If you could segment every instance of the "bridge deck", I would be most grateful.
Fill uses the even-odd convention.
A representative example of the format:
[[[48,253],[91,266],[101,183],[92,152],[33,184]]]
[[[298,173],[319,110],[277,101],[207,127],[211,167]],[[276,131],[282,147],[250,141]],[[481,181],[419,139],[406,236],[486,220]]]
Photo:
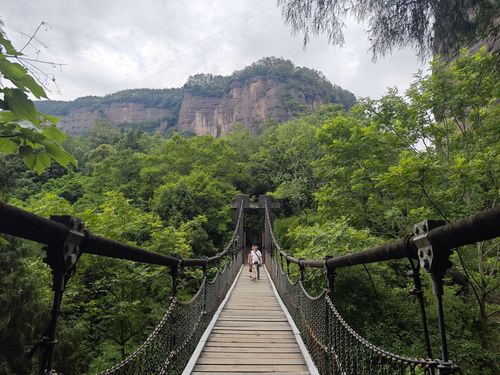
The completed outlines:
[[[192,374],[205,375],[218,373],[226,375],[234,374],[257,375],[274,374],[298,374],[302,375],[309,374],[306,363],[297,343],[291,327],[277,299],[274,294],[265,270],[261,269],[261,279],[254,283],[249,280],[248,271],[245,265],[238,280],[211,333],[193,370]]]

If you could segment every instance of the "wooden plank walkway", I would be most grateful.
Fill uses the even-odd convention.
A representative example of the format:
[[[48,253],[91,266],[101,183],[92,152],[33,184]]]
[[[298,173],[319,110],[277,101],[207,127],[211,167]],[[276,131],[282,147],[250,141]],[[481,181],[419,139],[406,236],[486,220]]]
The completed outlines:
[[[196,375],[206,375],[221,374],[226,375],[239,374],[250,375],[255,374],[262,375],[271,374],[276,375],[287,374],[304,375],[309,373],[306,363],[297,343],[290,325],[273,292],[265,270],[261,269],[261,279],[254,283],[250,281],[247,267],[245,266],[205,345],[191,374]]]

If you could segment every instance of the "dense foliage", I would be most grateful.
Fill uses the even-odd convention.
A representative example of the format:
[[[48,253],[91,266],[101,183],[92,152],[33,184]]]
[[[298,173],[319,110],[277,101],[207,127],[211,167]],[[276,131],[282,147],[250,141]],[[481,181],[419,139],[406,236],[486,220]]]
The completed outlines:
[[[40,176],[26,169],[15,155],[0,156],[1,194],[8,202],[45,216],[56,213],[80,216],[93,233],[160,252],[188,256],[212,255],[228,239],[233,223],[228,203],[238,191],[253,195],[270,193],[284,202],[274,228],[283,245],[299,257],[320,259],[327,255],[347,254],[407,234],[415,222],[428,218],[456,219],[497,204],[500,197],[500,115],[497,102],[500,93],[498,63],[493,55],[482,52],[472,57],[465,53],[449,67],[436,60],[428,77],[420,74],[404,96],[391,89],[380,101],[363,100],[347,112],[342,105],[329,105],[281,124],[268,120],[259,136],[239,125],[224,138],[186,137],[174,133],[168,138],[135,130],[120,130],[100,121],[87,136],[66,139],[63,146],[80,161],[78,166],[65,170],[54,164]],[[65,294],[56,366],[64,374],[92,373],[110,366],[136,349],[161,316],[171,286],[167,270],[83,255]],[[453,255],[454,266],[446,278],[445,309],[451,356],[467,374],[498,374],[498,313],[500,296],[497,262],[500,249],[498,240],[462,248]],[[412,284],[406,262],[390,262],[361,268],[340,270],[337,275],[335,301],[348,322],[370,341],[396,353],[420,357],[425,356],[421,336],[421,323],[415,302],[409,294]],[[0,237],[0,373],[34,374],[36,361],[25,361],[22,353],[42,335],[50,306],[50,272],[42,262],[43,252],[37,244]],[[435,357],[439,351],[435,308],[427,276],[423,276]],[[179,290],[185,299],[196,289],[199,274],[185,272]],[[324,273],[309,271],[306,279],[312,294],[325,287]]]

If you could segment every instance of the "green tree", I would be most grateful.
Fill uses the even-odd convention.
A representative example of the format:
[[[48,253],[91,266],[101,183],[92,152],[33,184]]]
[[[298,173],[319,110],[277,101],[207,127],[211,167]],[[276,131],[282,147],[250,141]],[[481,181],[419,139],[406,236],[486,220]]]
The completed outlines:
[[[433,66],[433,74],[428,77],[420,77],[407,92],[410,101],[409,110],[421,123],[420,136],[428,141],[425,151],[403,153],[398,163],[379,176],[378,187],[393,194],[395,198],[394,207],[399,213],[398,217],[405,216],[403,206],[411,207],[414,213],[429,212],[446,220],[455,220],[499,203],[500,143],[498,128],[500,113],[496,103],[499,91],[500,74],[494,56],[483,51],[471,56],[464,52],[449,68],[436,60]],[[498,305],[495,300],[494,293],[498,285],[496,258],[498,250],[498,241],[491,241],[462,249],[455,260],[466,275],[478,310],[475,324],[482,347],[492,347],[497,339],[492,338],[495,316]],[[437,123],[428,116],[431,111]]]
[[[193,172],[192,174],[178,178],[159,187],[156,191],[152,203],[153,210],[161,217],[165,224],[178,227],[182,224],[197,218],[198,223],[195,227],[203,226],[207,234],[206,248],[210,250],[216,245],[220,247],[224,242],[231,219],[229,208],[227,204],[236,194],[234,187],[203,172]],[[201,252],[196,255],[203,255],[203,247],[199,246]],[[201,219],[202,215],[206,219]]]

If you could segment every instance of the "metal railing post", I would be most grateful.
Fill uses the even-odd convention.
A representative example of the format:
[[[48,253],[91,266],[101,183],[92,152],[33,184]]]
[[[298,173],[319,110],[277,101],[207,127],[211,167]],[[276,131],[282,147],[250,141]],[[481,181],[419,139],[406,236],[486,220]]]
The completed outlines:
[[[329,268],[326,266],[328,259],[332,258],[332,256],[325,256],[324,261],[325,261],[326,273],[327,280],[330,297],[333,301],[334,291],[335,272],[335,268]]]
[[[171,295],[172,297],[176,297],[177,293],[179,270],[181,260],[177,255],[178,262],[170,267],[172,282],[172,286]]]
[[[301,282],[304,282],[305,278],[305,267],[302,262],[304,259],[300,258],[302,259],[299,259],[299,263],[300,279]]]
[[[41,345],[44,349],[40,371],[41,374],[54,374],[53,370],[54,360],[54,352],[57,341],[56,335],[57,331],[57,324],[63,295],[66,284],[75,271],[77,262],[80,256],[80,245],[85,236],[84,231],[84,224],[80,219],[70,216],[50,216],[51,220],[62,224],[68,228],[68,233],[66,237],[63,241],[50,244],[44,248],[47,252],[47,256],[44,260],[50,267],[52,271],[54,297],[51,312],[51,318],[47,329],[40,342],[35,345],[29,354],[30,358],[34,353]]]
[[[413,295],[417,298],[419,304],[421,315],[424,334],[424,341],[427,354],[429,358],[433,358],[427,319],[426,314],[425,304],[420,273],[420,267],[419,263],[415,263],[409,252],[408,258],[411,268],[410,275],[412,276],[414,287],[409,293]],[[408,249],[408,247],[410,236],[407,236],[405,240],[405,245]]]
[[[206,260],[202,267],[204,287],[204,293],[203,306],[203,310],[206,314],[207,298],[207,292],[208,276],[208,272],[207,261],[208,257],[206,256],[205,255],[202,259]]]
[[[448,268],[452,266],[449,257],[452,252],[448,249],[438,251],[429,240],[427,235],[429,231],[445,224],[443,221],[434,221],[426,220],[415,225],[414,229],[415,235],[413,242],[417,248],[417,253],[420,265],[424,269],[430,274],[437,306],[441,353],[442,358],[438,366],[439,373],[443,375],[455,373],[457,369],[455,364],[449,360],[447,342],[445,328],[445,324],[442,297],[444,293],[443,284],[443,278]]]

